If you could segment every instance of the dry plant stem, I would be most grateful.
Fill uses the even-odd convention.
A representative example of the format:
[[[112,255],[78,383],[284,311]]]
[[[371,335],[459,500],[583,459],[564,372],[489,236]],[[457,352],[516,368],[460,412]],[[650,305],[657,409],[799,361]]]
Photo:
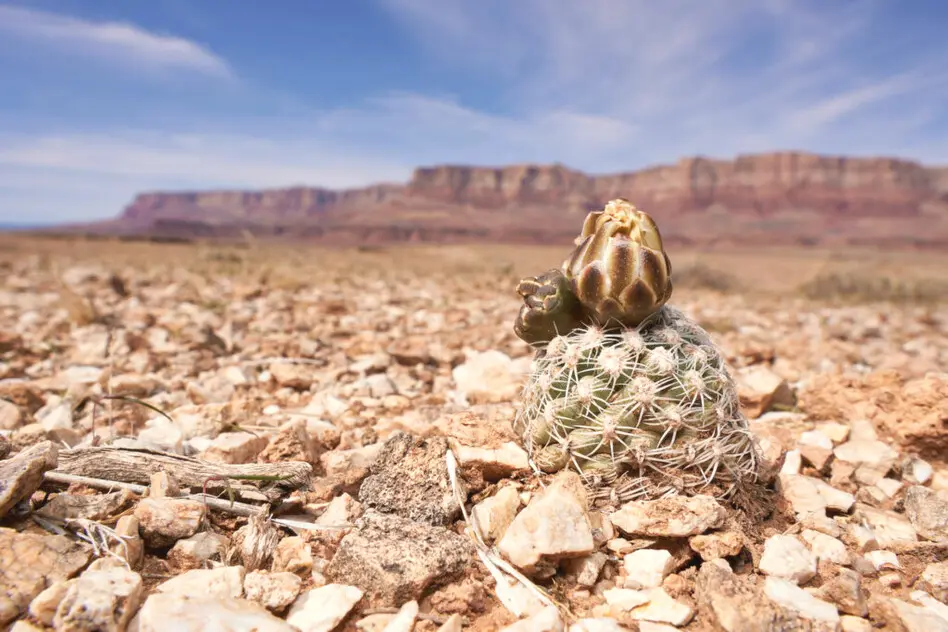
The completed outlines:
[[[457,460],[450,448],[446,453],[446,464],[453,493],[461,509],[463,517],[468,527],[465,531],[472,540],[478,555],[497,583],[496,593],[498,598],[507,609],[518,617],[523,615],[511,600],[506,590],[502,590],[500,586],[508,586],[504,572],[525,587],[544,604],[556,607],[567,620],[574,618],[566,605],[555,601],[546,592],[517,570],[514,566],[501,556],[496,547],[489,547],[484,540],[479,523],[467,511],[457,480]]]
[[[106,491],[114,491],[118,489],[124,489],[142,496],[147,493],[149,487],[132,483],[127,483],[76,475],[66,474],[56,471],[50,471],[44,474],[44,480],[59,484],[78,484]],[[209,508],[234,515],[248,517],[262,513],[266,510],[266,507],[236,501],[232,503],[229,500],[206,496],[202,494],[187,494],[175,497],[204,502]]]
[[[300,461],[292,461],[274,464],[248,464],[232,465],[207,462],[198,459],[151,450],[108,447],[88,447],[60,452],[56,472],[120,482],[148,484],[152,474],[163,471],[184,487],[203,488],[209,479],[228,479],[221,487],[229,487],[238,493],[258,495],[262,492],[272,501],[280,498],[283,490],[296,489],[308,484],[312,470],[311,464]],[[250,477],[275,477],[274,485],[280,489],[262,489],[233,480]]]

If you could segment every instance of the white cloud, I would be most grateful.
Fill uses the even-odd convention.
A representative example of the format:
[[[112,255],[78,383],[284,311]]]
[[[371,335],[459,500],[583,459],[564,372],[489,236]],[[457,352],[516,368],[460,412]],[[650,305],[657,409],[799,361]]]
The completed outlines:
[[[233,75],[228,63],[200,44],[175,36],[153,33],[134,25],[120,22],[98,22],[37,10],[0,4],[0,33],[24,38],[58,48],[69,54],[88,55],[109,63],[133,65],[137,68],[189,70],[207,75],[226,78]]]
[[[225,117],[196,114],[188,129],[125,129],[121,119],[99,129],[61,129],[36,136],[0,134],[0,218],[16,216],[31,189],[35,208],[49,218],[114,215],[140,190],[274,187],[304,184],[339,188],[406,179],[414,166],[447,163],[494,165],[554,161],[595,173],[625,171],[697,154],[726,157],[741,153],[793,149],[839,154],[903,156],[929,162],[948,162],[948,147],[943,144],[948,77],[938,60],[948,56],[948,42],[900,37],[877,11],[882,2],[828,3],[810,0],[504,0],[378,0],[430,51],[432,60],[487,82],[495,97],[491,111],[478,109],[452,95],[405,93],[377,94],[335,110],[313,111],[297,103],[281,117],[243,117],[239,100]],[[138,61],[182,66],[212,74],[229,73],[227,63],[195,44],[121,25],[121,36],[105,36],[104,25],[17,9],[17,21],[0,12],[0,28],[89,49],[121,48]]]
[[[910,156],[915,148],[925,144],[924,113],[948,96],[938,61],[948,56],[945,40],[918,41],[896,37],[880,10],[893,7],[874,0],[851,3],[827,3],[805,0],[521,0],[513,4],[502,0],[379,0],[394,16],[440,57],[461,64],[486,66],[508,81],[507,103],[529,121],[543,120],[552,110],[611,121],[614,125],[638,131],[624,165],[615,163],[616,154],[602,153],[596,163],[613,163],[616,170],[697,153],[727,156],[738,152],[790,148],[837,153],[884,153]]]
[[[158,132],[127,132],[121,135],[110,133],[69,134],[34,137],[0,137],[0,221],[20,220],[41,222],[113,217],[140,192],[159,190],[254,189],[302,185],[348,188],[379,180],[401,182],[409,177],[412,166],[345,153],[347,148],[323,146],[308,138],[285,137],[262,140],[257,135],[168,135]]]

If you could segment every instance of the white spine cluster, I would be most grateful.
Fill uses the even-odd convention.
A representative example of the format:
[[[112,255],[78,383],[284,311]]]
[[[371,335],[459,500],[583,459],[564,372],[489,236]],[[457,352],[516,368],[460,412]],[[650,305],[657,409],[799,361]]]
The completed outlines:
[[[610,494],[620,500],[685,492],[729,496],[757,479],[759,456],[745,417],[741,414],[736,391],[723,359],[707,333],[678,310],[667,305],[637,327],[614,330],[586,326],[554,339],[537,357],[532,374],[524,390],[521,409],[515,423],[536,466],[551,473],[570,466],[581,473],[594,488],[601,483],[610,484]]]

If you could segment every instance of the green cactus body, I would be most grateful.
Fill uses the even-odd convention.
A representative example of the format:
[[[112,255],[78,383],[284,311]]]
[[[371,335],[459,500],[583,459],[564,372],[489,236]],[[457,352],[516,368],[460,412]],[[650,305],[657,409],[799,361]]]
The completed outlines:
[[[610,493],[624,498],[657,496],[673,492],[706,493],[725,497],[756,479],[759,458],[724,360],[706,332],[674,307],[665,305],[635,327],[603,328],[594,324],[580,326],[556,337],[536,353],[533,370],[525,386],[515,428],[537,467],[546,473],[572,467],[591,484],[606,483],[612,486]]]

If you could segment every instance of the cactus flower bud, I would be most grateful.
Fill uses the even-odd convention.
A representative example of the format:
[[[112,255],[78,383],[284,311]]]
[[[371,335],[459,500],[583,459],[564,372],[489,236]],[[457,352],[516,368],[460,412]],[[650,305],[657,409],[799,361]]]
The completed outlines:
[[[517,287],[517,292],[525,299],[514,325],[514,332],[528,344],[540,344],[548,342],[558,335],[569,333],[581,323],[582,307],[569,288],[569,282],[561,271],[552,269],[537,277],[531,277],[521,280]]]
[[[606,204],[604,210],[588,213],[575,249],[562,265],[562,271],[569,280],[571,289],[594,322],[603,325],[635,326],[660,309],[672,295],[671,262],[664,250],[660,233],[653,219],[624,199],[615,199]]]

